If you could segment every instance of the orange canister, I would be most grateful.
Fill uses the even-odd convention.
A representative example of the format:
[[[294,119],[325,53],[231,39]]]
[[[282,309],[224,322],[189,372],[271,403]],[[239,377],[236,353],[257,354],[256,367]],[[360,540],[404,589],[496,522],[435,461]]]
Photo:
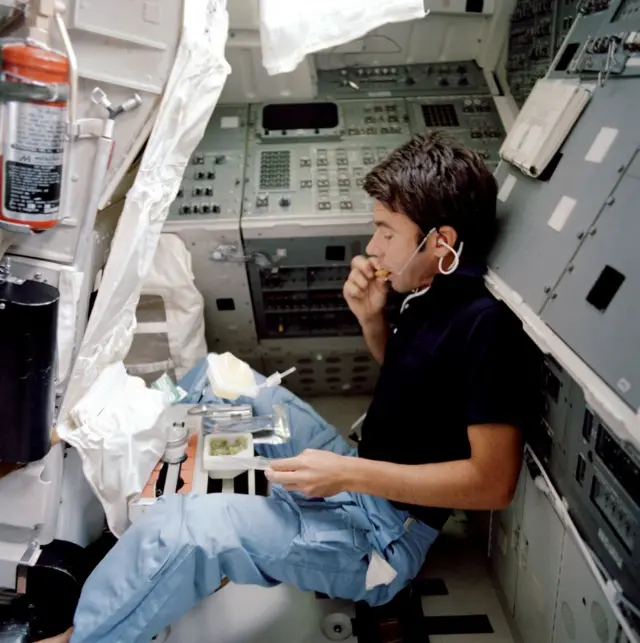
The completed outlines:
[[[67,127],[67,100],[56,102],[31,101],[27,102],[10,101],[2,105],[0,160],[0,218],[9,222],[27,225],[34,229],[52,228],[58,222],[59,214],[63,164]],[[2,48],[2,72],[5,82],[68,85],[69,73],[69,61],[65,56],[50,50],[26,43],[8,44]]]

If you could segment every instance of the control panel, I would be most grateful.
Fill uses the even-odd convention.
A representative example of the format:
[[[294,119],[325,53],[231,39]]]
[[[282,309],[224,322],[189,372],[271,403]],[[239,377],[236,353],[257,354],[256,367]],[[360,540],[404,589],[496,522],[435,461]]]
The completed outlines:
[[[341,292],[349,273],[351,260],[358,255],[363,254],[370,237],[348,237],[329,236],[321,238],[255,239],[244,240],[246,253],[257,252],[277,258],[277,268],[262,268],[253,263],[248,265],[249,278],[258,339],[309,337],[337,337],[360,334],[360,328],[356,318],[350,311]]]
[[[628,0],[618,4],[601,1],[588,3],[585,9],[585,14],[576,25],[571,35],[570,40],[553,70],[554,76],[579,75],[584,78],[598,78],[601,84],[612,77],[630,77],[640,75],[640,2],[636,0]]]
[[[370,200],[362,188],[363,178],[372,167],[411,136],[406,104],[402,98],[368,101],[345,101],[315,104],[304,119],[299,115],[296,121],[286,119],[286,114],[296,111],[298,106],[283,105],[283,116],[272,113],[269,117],[277,125],[294,124],[291,129],[279,129],[277,133],[280,138],[276,140],[264,125],[269,122],[263,113],[268,106],[252,106],[252,123],[255,127],[249,143],[247,180],[243,213],[243,219],[274,217],[295,218],[322,215],[369,214],[372,208]]]
[[[519,0],[512,16],[509,40],[509,52],[507,66],[507,77],[511,92],[520,107],[524,103],[536,81],[545,75],[555,53],[557,42],[561,37],[559,27],[569,28],[571,23],[569,19],[577,3],[575,0]],[[565,19],[559,26],[557,18],[560,10]]]
[[[491,171],[499,164],[499,148],[506,134],[491,95],[466,95],[439,97],[420,97],[330,101],[300,104],[254,105],[251,110],[243,220],[274,218],[282,220],[322,216],[332,217],[347,214],[370,214],[372,205],[362,188],[363,180],[369,170],[414,133],[437,129],[447,129],[468,145],[478,150]]]
[[[461,95],[489,93],[489,89],[482,71],[475,61],[459,61],[461,62],[403,65],[391,66],[351,67],[327,70],[318,70],[318,95],[328,98],[358,98],[370,97],[375,98],[395,96],[422,96],[437,95],[445,93]]]
[[[448,130],[465,144],[479,152],[488,168],[493,171],[500,161],[499,151],[505,136],[505,131],[492,97],[488,96],[464,97],[408,98],[409,118],[413,132],[423,132],[433,129]]]
[[[556,0],[557,4],[556,15],[555,41],[554,48],[554,53],[558,52],[566,37],[570,29],[578,15],[577,11],[579,3],[575,0]]]
[[[248,106],[218,105],[198,146],[192,155],[186,168],[180,189],[169,210],[168,221],[185,221],[239,219],[241,210],[244,185],[245,155],[248,118]]]
[[[640,455],[625,447],[597,416],[585,407],[572,411],[567,428],[567,435],[570,445],[567,450],[567,481],[566,492],[569,502],[569,509],[575,522],[585,533],[587,543],[595,550],[609,572],[621,585],[626,596],[637,603],[640,596]]]
[[[532,431],[527,437],[528,442],[546,468],[548,473],[555,484],[561,487],[565,473],[566,459],[565,433],[569,414],[574,406],[582,408],[584,404],[584,399],[581,389],[562,368],[548,355],[542,365],[542,385],[537,430]]]
[[[598,417],[587,407],[582,389],[553,358],[546,356],[543,365],[543,381],[538,429],[525,437],[539,458],[556,488],[567,501],[571,517],[586,542],[614,579],[620,583],[626,596],[637,602],[640,597],[640,455],[630,446],[622,443]]]

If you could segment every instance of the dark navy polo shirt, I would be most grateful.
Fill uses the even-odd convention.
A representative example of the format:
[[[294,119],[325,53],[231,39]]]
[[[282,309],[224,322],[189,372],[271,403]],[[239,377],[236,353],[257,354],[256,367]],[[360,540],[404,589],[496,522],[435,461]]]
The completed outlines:
[[[531,415],[533,361],[532,342],[526,337],[521,323],[509,309],[490,294],[484,283],[484,267],[461,266],[453,275],[437,275],[428,291],[407,298],[386,347],[384,361],[372,401],[362,427],[359,455],[364,458],[410,465],[469,459],[471,452],[467,430],[468,426],[483,424],[512,424],[523,427]],[[393,502],[397,507],[407,510],[417,519],[439,530],[451,514],[449,509],[425,507]]]

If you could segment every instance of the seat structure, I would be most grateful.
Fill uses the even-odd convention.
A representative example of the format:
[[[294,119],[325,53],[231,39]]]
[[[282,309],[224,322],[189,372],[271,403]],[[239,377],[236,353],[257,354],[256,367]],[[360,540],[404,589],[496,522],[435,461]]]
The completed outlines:
[[[465,614],[449,616],[425,616],[423,610],[423,598],[429,596],[444,596],[449,594],[446,584],[442,579],[424,577],[424,570],[415,580],[386,605],[373,607],[364,602],[358,602],[355,606],[355,617],[352,622],[352,632],[359,643],[429,643],[429,635],[478,634],[490,634],[494,631],[486,614]]]

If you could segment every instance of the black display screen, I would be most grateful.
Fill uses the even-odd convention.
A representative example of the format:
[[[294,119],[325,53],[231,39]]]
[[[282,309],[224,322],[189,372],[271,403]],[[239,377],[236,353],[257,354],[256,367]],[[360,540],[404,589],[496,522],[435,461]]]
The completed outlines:
[[[327,102],[320,103],[280,104],[267,105],[263,108],[262,117],[262,129],[276,131],[306,129],[314,130],[334,128],[339,125],[338,107],[335,103]]]

